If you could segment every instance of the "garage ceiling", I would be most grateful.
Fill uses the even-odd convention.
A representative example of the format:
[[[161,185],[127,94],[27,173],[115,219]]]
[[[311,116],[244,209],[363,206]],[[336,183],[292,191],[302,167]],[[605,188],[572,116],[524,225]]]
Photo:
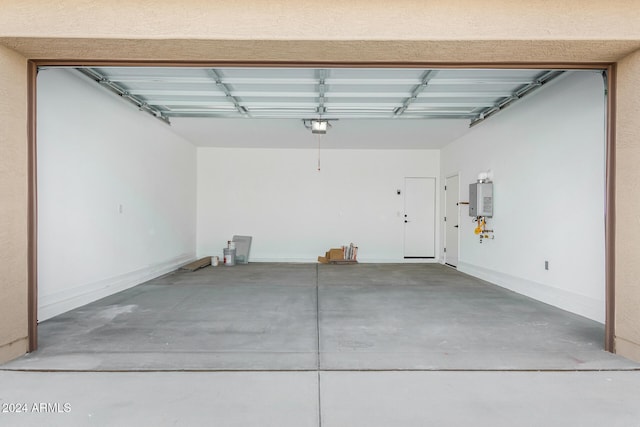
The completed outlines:
[[[557,70],[469,69],[317,68],[196,68],[174,67],[113,67],[91,68],[86,67],[77,69],[104,87],[133,102],[140,108],[167,122],[174,118],[245,118],[268,119],[310,119],[314,118],[335,119],[465,119],[470,124],[480,121],[545,84],[563,73]]]
[[[309,130],[309,119],[339,120],[323,138],[322,146],[326,148],[355,149],[439,149],[470,131],[470,127],[493,115],[566,72],[561,70],[537,69],[458,69],[364,68],[182,67],[81,67],[75,69],[103,89],[129,102],[137,108],[171,125],[172,131],[198,147],[255,148],[312,148],[315,141]]]

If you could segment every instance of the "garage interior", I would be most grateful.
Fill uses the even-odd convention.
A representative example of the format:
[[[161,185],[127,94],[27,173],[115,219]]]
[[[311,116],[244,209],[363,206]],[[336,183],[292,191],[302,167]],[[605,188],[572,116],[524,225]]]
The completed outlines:
[[[43,67],[38,76],[39,317],[41,336],[58,362],[61,348],[83,354],[81,337],[87,339],[87,353],[97,353],[92,335],[102,328],[111,335],[116,333],[106,325],[88,328],[89,336],[73,327],[98,320],[123,321],[144,304],[127,304],[127,292],[101,301],[93,309],[82,306],[144,282],[145,290],[176,283],[165,299],[141,311],[159,325],[161,312],[166,319],[194,314],[179,304],[203,291],[178,284],[233,286],[239,300],[226,302],[232,308],[275,286],[274,294],[304,292],[298,305],[253,306],[252,313],[301,313],[301,319],[289,318],[284,323],[302,328],[290,333],[289,339],[306,343],[297,351],[306,362],[247,361],[169,362],[144,360],[137,366],[125,352],[116,357],[128,362],[98,362],[105,370],[141,367],[223,369],[307,369],[320,365],[323,333],[350,327],[374,335],[406,334],[408,350],[344,335],[325,356],[354,348],[361,356],[332,368],[397,369],[452,368],[591,368],[593,363],[634,365],[604,352],[604,193],[605,87],[601,70],[349,68]],[[392,316],[408,315],[409,319],[393,318],[322,326],[321,312],[328,316],[348,301],[333,294],[336,284],[363,290],[397,291],[404,286],[443,293],[419,296],[428,301],[446,301],[444,313],[425,306],[409,314],[415,294],[400,295]],[[196,275],[172,273],[181,265],[199,257],[220,255],[227,239],[238,232],[254,236],[249,274],[239,265],[227,271],[212,267]],[[243,330],[260,345],[260,331],[267,332],[277,317],[261,325],[234,325],[206,315],[194,329],[186,321],[164,341],[191,329],[193,352],[185,341],[178,351],[194,353],[208,337],[212,354],[225,339],[224,330]],[[467,212],[468,188],[478,177],[496,181],[495,211],[480,234]],[[532,298],[530,312],[546,311],[533,298],[572,313],[554,326],[540,313],[524,321],[523,312],[494,308],[493,293],[522,302],[516,294],[497,290],[482,279]],[[349,241],[359,242],[359,261],[380,266],[299,266],[282,263],[310,263],[326,249]],[[123,329],[141,330],[121,343],[124,349],[134,342],[162,340],[159,331],[134,321]],[[534,341],[530,350],[548,343],[548,355],[530,360],[517,349],[523,335]],[[15,366],[47,366],[46,346]],[[545,337],[544,329],[572,325],[574,314],[592,322]],[[197,313],[210,308],[225,311],[214,294],[191,307]],[[474,362],[468,355],[488,354],[509,349],[514,360],[502,356]],[[361,310],[384,313],[384,292]],[[264,287],[241,292],[242,285],[255,284],[263,267]],[[597,350],[588,358],[564,349],[566,342],[575,344],[574,351]],[[483,296],[463,291],[473,279]],[[424,356],[441,345],[440,360]],[[153,299],[153,294],[136,288],[131,293]],[[320,131],[311,128],[314,119],[327,126]],[[483,311],[487,313],[471,321],[463,316]],[[486,337],[474,352],[474,337]],[[382,362],[376,358],[396,353],[395,357]],[[552,360],[561,353],[572,361]],[[324,295],[338,307],[325,306]],[[461,297],[471,305],[457,308]],[[446,271],[451,266],[468,275]],[[159,357],[160,351],[154,347],[148,353]],[[429,263],[412,268],[411,262]]]
[[[460,70],[438,70],[367,70],[376,87],[360,83],[332,99],[330,77],[353,70],[302,70],[316,97],[301,102],[302,94],[276,97],[273,79],[296,79],[277,69],[257,85],[275,99],[253,100],[224,78],[226,69],[199,70],[201,82],[219,93],[185,100],[175,87],[158,94],[143,82],[136,92],[123,84],[127,77],[139,79],[151,69],[92,69],[88,72],[50,67],[41,71],[38,82],[39,294],[39,350],[2,366],[6,370],[95,371],[308,371],[327,375],[326,390],[349,390],[348,377],[360,371],[636,370],[640,365],[604,351],[604,183],[605,95],[600,70]],[[432,252],[408,255],[404,220],[407,177],[434,180]],[[458,207],[458,241],[451,242],[444,216],[451,218],[447,201],[468,202],[468,187],[484,172],[495,185],[495,215],[486,221],[496,237],[480,240],[465,205]],[[254,236],[250,265],[208,267],[193,273],[175,271],[181,265],[199,257],[217,255],[234,233]],[[359,245],[359,265],[318,265],[313,261],[327,249],[353,241]],[[306,120],[326,118],[331,126],[322,137],[312,133]],[[250,104],[273,104],[279,112],[253,112]],[[445,192],[445,183],[457,176],[457,195]],[[507,81],[510,86],[497,89],[481,79]],[[114,85],[126,89],[128,101],[114,94]],[[456,80],[456,88],[437,83],[438,78]],[[321,390],[326,406],[337,395]],[[327,84],[326,103],[320,102],[321,84]],[[355,108],[372,102],[365,114]],[[294,103],[304,112],[286,110]],[[476,89],[461,88],[463,79]],[[382,79],[399,80],[385,87]],[[436,97],[439,89],[451,98]]]

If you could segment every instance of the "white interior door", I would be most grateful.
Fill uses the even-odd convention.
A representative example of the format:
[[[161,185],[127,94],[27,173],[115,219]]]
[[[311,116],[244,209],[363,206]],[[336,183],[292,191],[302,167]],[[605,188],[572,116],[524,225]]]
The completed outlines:
[[[435,178],[418,177],[420,178],[405,178],[405,195],[404,200],[405,204],[404,219],[405,226],[404,231],[404,258],[435,258],[435,199],[436,193]]]
[[[460,217],[459,202],[459,175],[446,178],[445,193],[445,263],[452,266],[456,267],[458,263],[459,251],[459,221]]]

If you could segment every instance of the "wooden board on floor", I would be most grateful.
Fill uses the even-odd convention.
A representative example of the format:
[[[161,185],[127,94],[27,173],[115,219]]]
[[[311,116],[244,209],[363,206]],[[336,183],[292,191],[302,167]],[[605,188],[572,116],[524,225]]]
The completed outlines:
[[[340,264],[338,265],[347,264],[357,264],[357,260],[329,260],[329,264]]]
[[[205,257],[198,260],[185,265],[180,268],[181,270],[185,270],[190,271],[192,272],[204,267],[211,265],[211,257],[209,256],[210,257]]]

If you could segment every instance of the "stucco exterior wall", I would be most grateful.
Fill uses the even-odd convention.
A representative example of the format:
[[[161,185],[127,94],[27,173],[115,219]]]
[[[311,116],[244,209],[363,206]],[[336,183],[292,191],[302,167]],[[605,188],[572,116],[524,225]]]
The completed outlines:
[[[27,344],[27,161],[27,60],[15,52],[0,46],[0,117],[2,121],[0,128],[0,362],[13,358],[26,352]]]
[[[520,40],[633,39],[639,32],[640,11],[636,0],[566,0],[561,2],[550,0],[530,0],[523,2],[504,0],[398,0],[391,2],[384,0],[326,0],[319,2],[312,0],[213,0],[187,0],[179,2],[172,0],[113,0],[106,2],[83,0],[16,0],[4,2],[2,33],[7,36],[30,37],[50,37],[135,38],[172,39],[270,40]]]
[[[640,47],[640,9],[637,0],[568,0],[561,2],[549,0],[530,0],[525,3],[508,0],[399,0],[391,3],[383,0],[328,0],[321,3],[309,0],[243,0],[235,1],[185,0],[180,2],[165,0],[114,0],[107,2],[83,0],[9,0],[0,4],[0,42],[32,59],[99,59],[292,61],[515,62],[615,61]]]
[[[638,260],[640,253],[640,98],[640,50],[619,62],[618,66],[616,170],[616,262],[615,266],[616,278],[616,352],[631,359],[640,360],[640,264]]]

